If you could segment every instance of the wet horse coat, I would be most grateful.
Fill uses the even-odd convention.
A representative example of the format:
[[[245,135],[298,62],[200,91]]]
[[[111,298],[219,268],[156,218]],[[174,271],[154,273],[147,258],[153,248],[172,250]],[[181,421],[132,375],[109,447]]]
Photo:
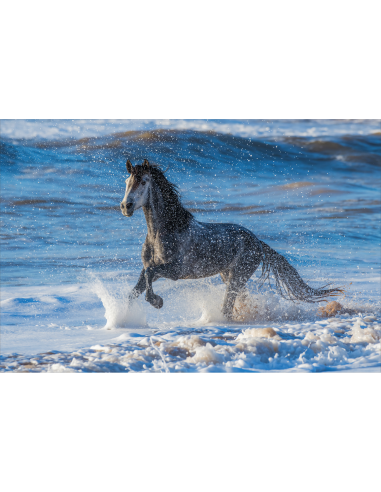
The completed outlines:
[[[175,281],[181,279],[194,279],[213,276],[219,274],[227,287],[222,310],[225,317],[231,320],[235,300],[257,268],[262,263],[262,277],[264,281],[272,271],[278,289],[281,295],[292,300],[296,299],[308,302],[316,302],[327,296],[340,292],[340,289],[314,289],[308,286],[286,259],[260,240],[250,231],[242,226],[231,224],[216,224],[199,222],[182,206],[179,193],[176,186],[168,181],[159,167],[155,165],[150,165],[146,159],[142,165],[133,166],[128,159],[126,166],[131,176],[126,181],[126,193],[121,205],[121,210],[124,216],[131,217],[136,209],[143,208],[147,224],[147,236],[142,249],[143,268],[138,281],[128,299],[136,298],[146,290],[146,300],[157,309],[163,307],[163,299],[153,292],[152,283],[160,278],[167,278]]]

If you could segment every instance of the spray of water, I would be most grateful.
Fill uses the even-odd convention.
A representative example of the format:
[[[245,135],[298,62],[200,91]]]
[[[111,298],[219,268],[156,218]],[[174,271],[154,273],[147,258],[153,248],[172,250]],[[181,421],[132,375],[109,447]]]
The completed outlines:
[[[135,300],[132,302],[128,302],[128,295],[133,286],[123,277],[103,279],[91,272],[91,288],[96,295],[100,298],[105,309],[105,317],[107,321],[105,328],[107,329],[131,327],[144,327],[147,325],[146,320],[146,314],[142,304],[141,300]]]

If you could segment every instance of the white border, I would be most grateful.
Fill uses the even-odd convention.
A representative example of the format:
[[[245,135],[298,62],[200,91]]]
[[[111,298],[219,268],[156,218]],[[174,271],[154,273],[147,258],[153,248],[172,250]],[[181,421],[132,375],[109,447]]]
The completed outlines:
[[[354,1],[330,0],[312,1],[222,2],[197,0],[191,3],[163,2],[46,2],[11,1],[3,5],[0,38],[2,50],[0,118],[268,118],[381,118],[379,44],[380,3],[373,0]],[[122,486],[129,489],[210,490],[251,488],[296,490],[369,490],[377,482],[380,430],[377,417],[380,406],[378,375],[234,375],[122,376],[97,374],[80,376],[60,375],[1,375],[2,401],[2,482],[6,490],[104,490]]]
[[[0,118],[74,118],[159,119],[251,118],[258,119],[291,118],[341,118],[376,119],[381,117],[379,43],[380,3],[375,0],[354,1],[326,0],[306,2],[299,0],[238,1],[196,0],[191,3],[180,4],[172,0],[121,3],[112,0],[108,4],[73,0],[53,4],[45,0],[37,0],[32,3],[24,1],[7,2],[2,8],[3,23],[0,38],[2,48],[1,107]]]

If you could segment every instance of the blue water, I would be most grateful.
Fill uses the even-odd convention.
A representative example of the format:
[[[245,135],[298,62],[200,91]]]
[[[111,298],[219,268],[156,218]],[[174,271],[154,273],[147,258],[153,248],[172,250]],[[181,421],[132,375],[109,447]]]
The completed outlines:
[[[1,142],[1,275],[2,299],[14,299],[3,306],[2,327],[2,345],[18,333],[26,337],[32,325],[65,322],[67,326],[93,321],[94,326],[104,326],[104,309],[100,300],[82,301],[79,294],[76,302],[64,293],[91,283],[93,278],[129,278],[129,286],[141,270],[140,251],[146,232],[144,216],[141,210],[128,219],[121,214],[119,206],[124,195],[127,157],[135,164],[146,158],[167,168],[167,178],[179,185],[185,206],[190,209],[198,220],[210,222],[233,222],[245,226],[287,258],[313,287],[331,282],[345,288],[346,299],[378,306],[380,293],[381,134],[379,121],[359,121],[219,121],[113,122],[23,121],[2,121]],[[171,319],[171,309],[177,294],[168,295],[167,308],[160,311],[161,323]],[[158,313],[148,306],[147,316],[149,327],[156,325]],[[12,351],[21,340],[16,337],[10,346]],[[26,338],[23,351],[32,343]],[[211,281],[217,284],[222,281],[217,277]],[[49,289],[56,294],[49,299]]]
[[[75,282],[83,270],[102,271],[140,268],[140,248],[145,235],[145,224],[142,212],[128,220],[120,214],[119,205],[124,193],[125,161],[129,156],[135,164],[145,158],[169,168],[167,177],[180,186],[186,206],[192,210],[198,219],[213,222],[235,222],[247,227],[277,250],[287,255],[297,266],[314,265],[318,276],[344,278],[358,275],[379,276],[380,226],[380,179],[381,139],[379,134],[324,137],[285,137],[249,139],[231,135],[192,131],[158,130],[149,132],[127,132],[90,138],[55,141],[1,138],[1,210],[2,220],[1,277],[3,286],[40,285]]]

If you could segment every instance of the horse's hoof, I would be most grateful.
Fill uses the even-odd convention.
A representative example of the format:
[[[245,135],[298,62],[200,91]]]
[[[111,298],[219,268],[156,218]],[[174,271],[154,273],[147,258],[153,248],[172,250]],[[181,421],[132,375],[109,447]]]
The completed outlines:
[[[155,294],[151,295],[153,296],[147,297],[146,296],[146,301],[148,302],[154,307],[158,309],[161,309],[163,306],[163,299],[159,296]]]
[[[129,304],[130,304],[138,298],[139,294],[134,290],[132,290],[128,296],[127,300]]]

